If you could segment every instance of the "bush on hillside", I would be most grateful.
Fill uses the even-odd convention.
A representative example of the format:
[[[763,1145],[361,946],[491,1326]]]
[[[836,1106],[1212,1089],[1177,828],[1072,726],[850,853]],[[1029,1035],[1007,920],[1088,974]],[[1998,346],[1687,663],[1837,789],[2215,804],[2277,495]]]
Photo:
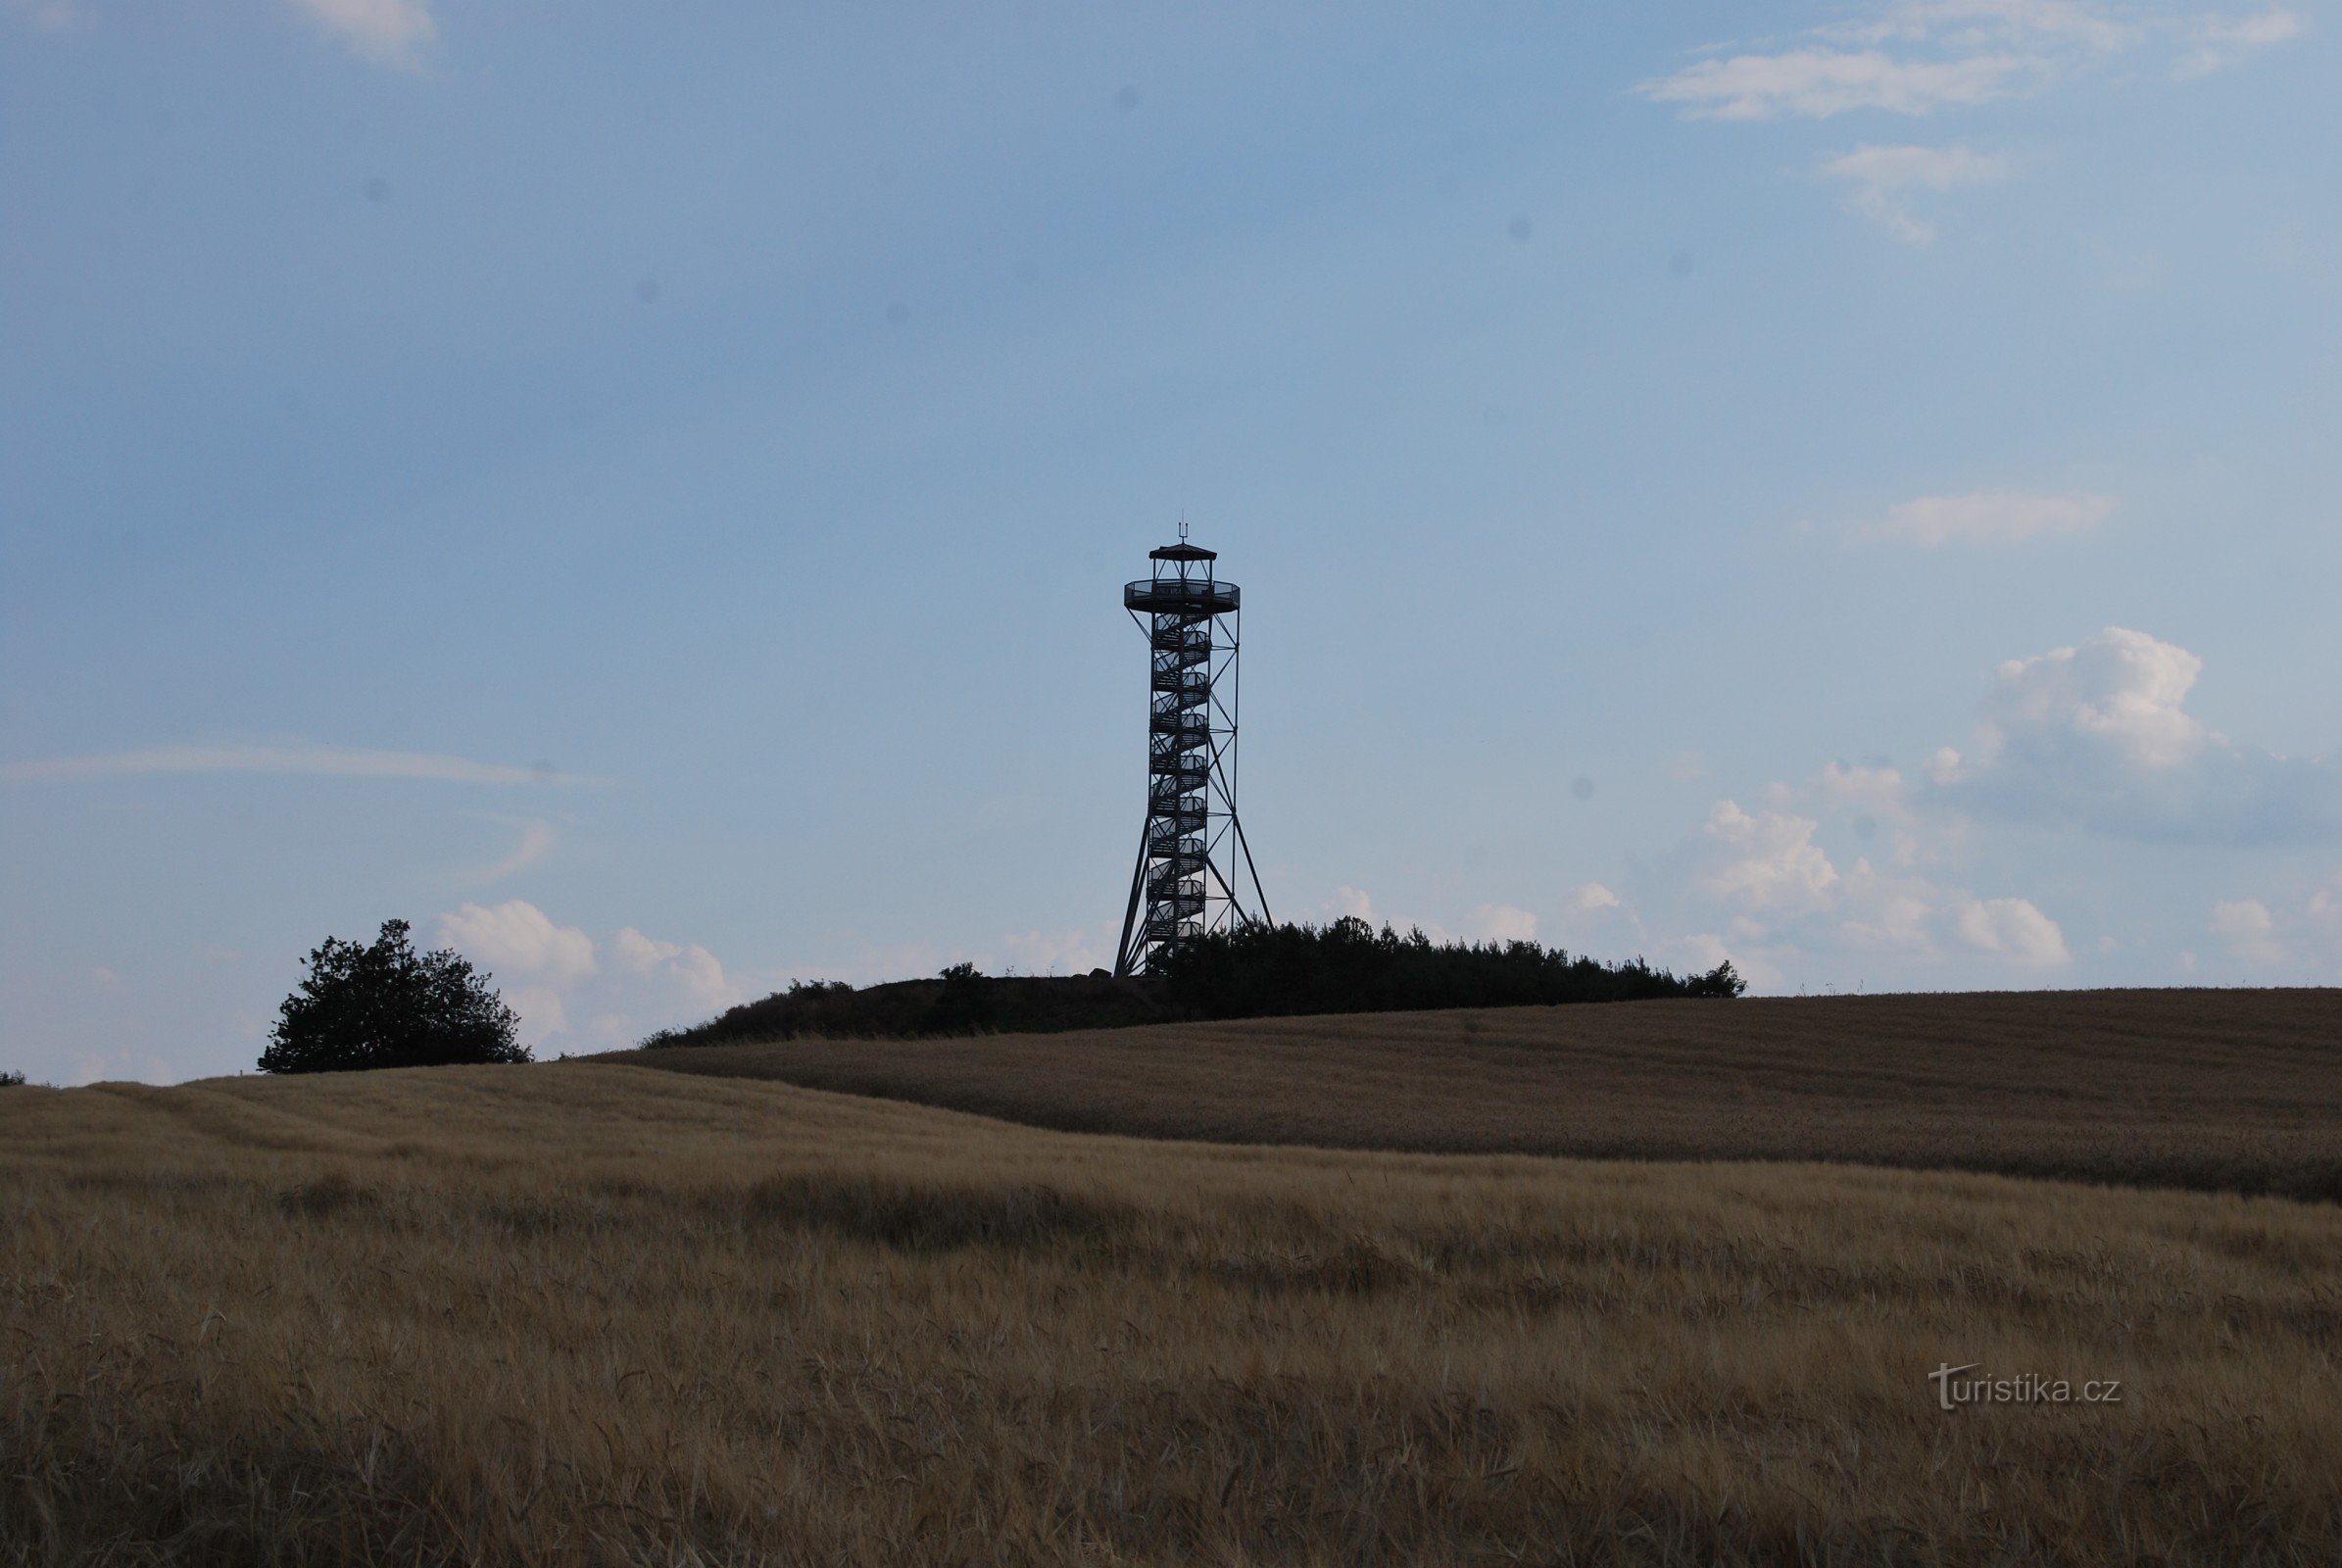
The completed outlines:
[[[26,1082],[25,1075],[19,1071],[0,1071],[0,1087],[9,1087],[22,1086]]]
[[[309,955],[310,974],[284,1003],[259,1065],[264,1072],[290,1073],[432,1065],[530,1061],[532,1053],[516,1042],[517,1018],[467,961],[449,949],[417,954],[409,940],[409,922],[390,919],[370,946],[330,938]]]
[[[1544,1004],[1677,998],[1734,998],[1746,987],[1728,961],[1703,974],[1684,976],[1650,966],[1640,957],[1609,963],[1528,941],[1477,944],[1436,944],[1419,929],[1402,938],[1388,924],[1378,933],[1363,920],[1346,916],[1324,927],[1252,925],[1187,939],[1159,956],[1153,964],[1178,1011],[1200,1018]]]
[[[979,1033],[994,1024],[996,1011],[986,979],[972,962],[962,961],[948,966],[940,972],[943,986],[925,1021],[925,1033],[950,1035]]]

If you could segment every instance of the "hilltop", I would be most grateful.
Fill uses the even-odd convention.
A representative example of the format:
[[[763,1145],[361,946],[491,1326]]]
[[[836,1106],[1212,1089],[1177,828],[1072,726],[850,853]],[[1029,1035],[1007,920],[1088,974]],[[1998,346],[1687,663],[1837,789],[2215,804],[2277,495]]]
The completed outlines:
[[[1326,925],[1253,925],[1190,937],[1155,957],[1155,972],[1145,978],[1114,978],[1101,968],[1077,977],[986,977],[968,963],[953,964],[938,978],[857,988],[840,981],[801,983],[688,1029],[663,1031],[643,1043],[656,1049],[805,1036],[902,1038],[1127,1027],[1166,1021],[1331,1012],[1410,1010],[1445,1007],[1606,1003],[1663,998],[1735,999],[1745,987],[1728,961],[1707,973],[1679,975],[1636,958],[1606,961],[1531,942],[1435,943],[1419,930],[1406,935],[1348,916]]]
[[[1261,1019],[971,1040],[795,1041],[664,1050],[593,1058],[913,1101],[1062,1130],[1216,1141],[1436,1152],[1504,1152],[1646,1159],[1815,1159],[2342,1200],[2342,991],[2197,989],[1656,1002]]]

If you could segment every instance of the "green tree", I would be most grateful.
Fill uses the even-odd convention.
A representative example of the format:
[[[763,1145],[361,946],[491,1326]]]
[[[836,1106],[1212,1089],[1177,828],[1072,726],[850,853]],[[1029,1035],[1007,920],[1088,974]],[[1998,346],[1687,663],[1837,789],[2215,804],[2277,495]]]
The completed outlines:
[[[515,1040],[517,1018],[467,961],[449,949],[417,954],[409,940],[409,922],[390,919],[370,947],[330,937],[309,956],[309,975],[284,1003],[258,1066],[271,1074],[447,1064],[530,1061],[532,1054]]]

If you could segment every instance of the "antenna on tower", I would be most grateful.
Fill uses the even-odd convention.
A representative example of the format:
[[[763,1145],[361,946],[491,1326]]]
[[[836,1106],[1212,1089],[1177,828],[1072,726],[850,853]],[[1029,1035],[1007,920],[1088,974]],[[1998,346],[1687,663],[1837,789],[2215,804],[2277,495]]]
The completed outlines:
[[[1216,577],[1216,553],[1190,544],[1184,510],[1179,522],[1180,543],[1151,551],[1151,577],[1125,584],[1125,606],[1148,640],[1150,678],[1147,806],[1114,972],[1118,977],[1146,971],[1163,951],[1188,937],[1270,919],[1236,807],[1241,590]],[[1252,901],[1243,900],[1232,873],[1239,855],[1253,891]]]

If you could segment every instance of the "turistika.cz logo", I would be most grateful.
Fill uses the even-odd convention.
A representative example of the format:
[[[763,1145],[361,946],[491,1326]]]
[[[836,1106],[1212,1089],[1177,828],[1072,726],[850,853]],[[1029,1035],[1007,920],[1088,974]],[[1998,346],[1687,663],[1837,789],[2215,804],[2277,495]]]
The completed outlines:
[[[1969,1404],[2107,1404],[2122,1402],[2122,1380],[2091,1380],[2075,1385],[2068,1380],[2027,1373],[2009,1377],[1986,1377],[1962,1378],[1962,1374],[1975,1372],[1982,1363],[1970,1363],[1959,1366],[1943,1364],[1927,1376],[1936,1385],[1940,1407],[1947,1411]]]

